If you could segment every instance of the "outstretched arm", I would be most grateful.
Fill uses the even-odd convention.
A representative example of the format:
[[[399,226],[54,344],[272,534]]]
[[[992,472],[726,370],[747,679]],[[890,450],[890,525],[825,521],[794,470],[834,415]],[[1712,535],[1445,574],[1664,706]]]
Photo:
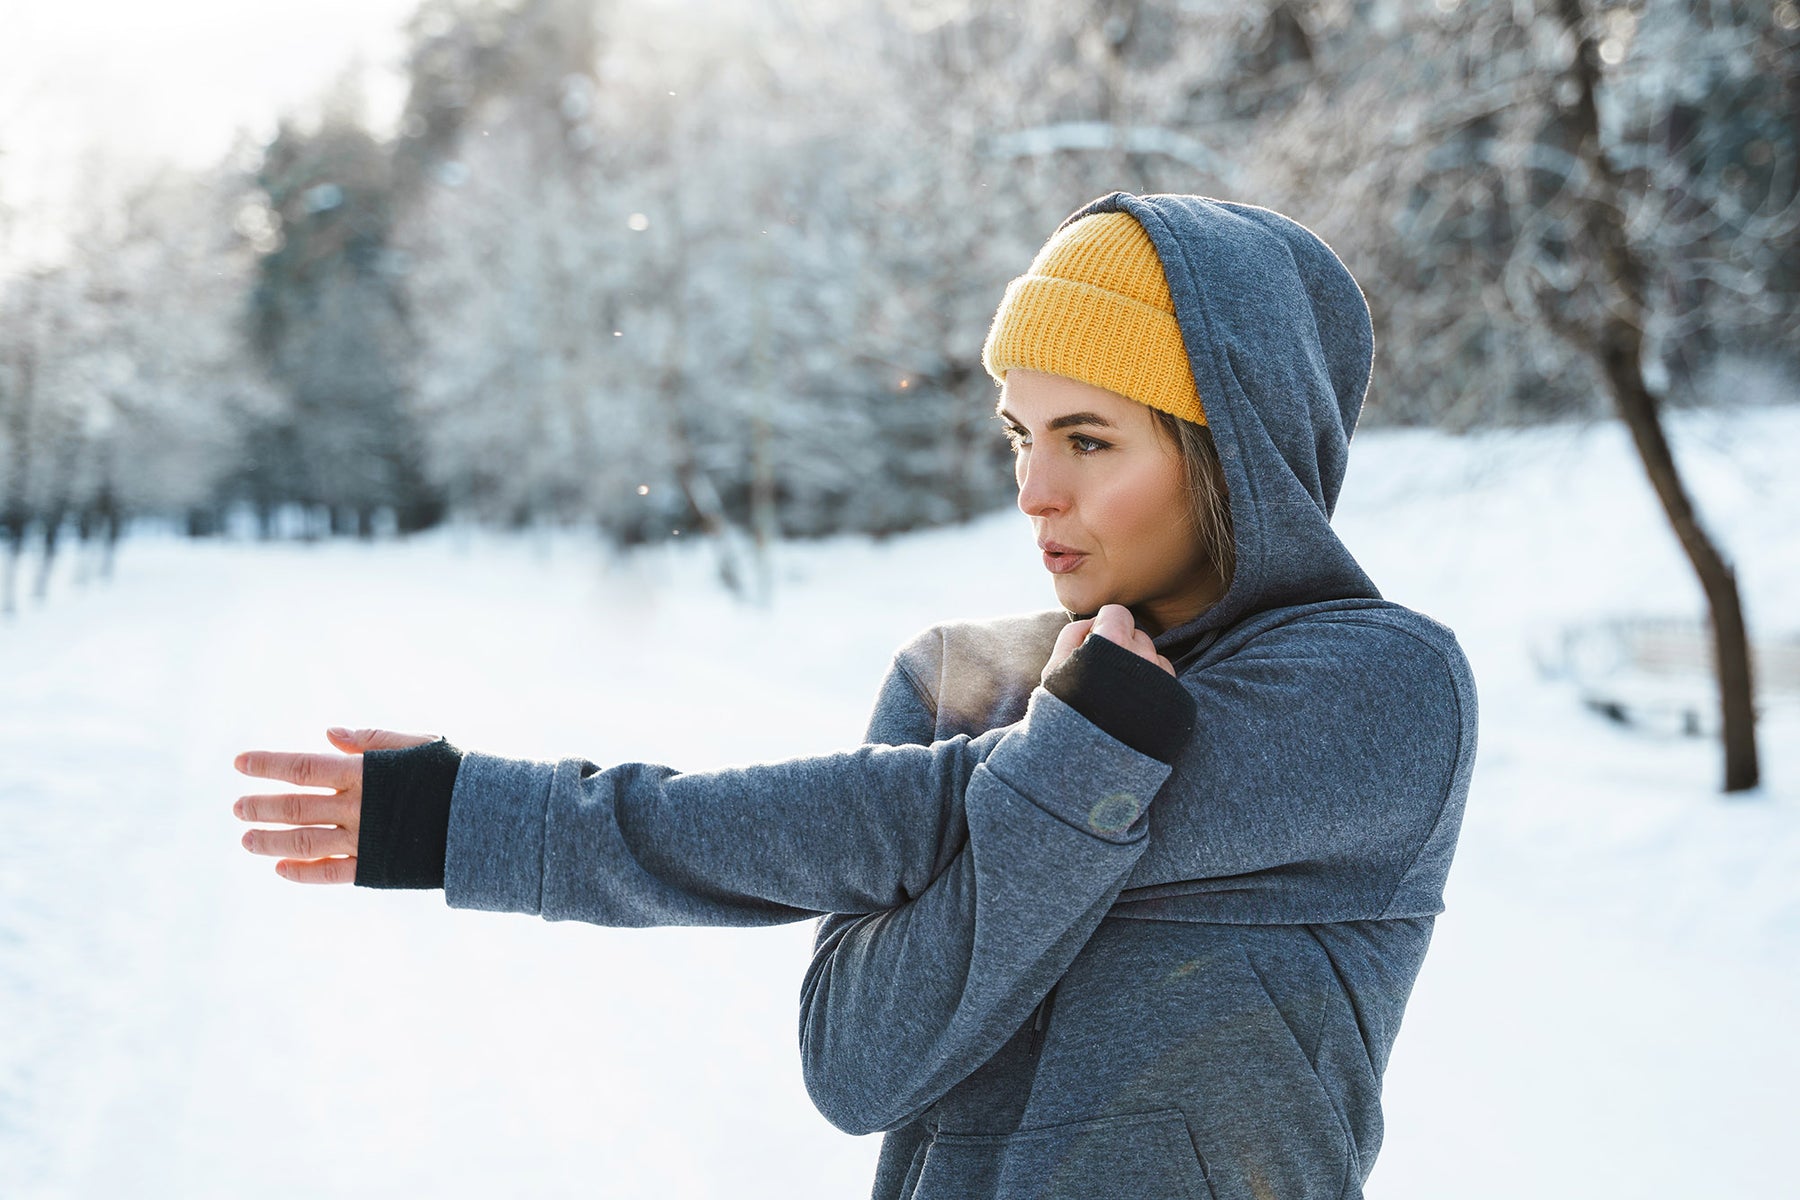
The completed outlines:
[[[1029,718],[1013,726],[921,746],[865,745],[850,751],[702,773],[684,773],[656,764],[626,763],[604,770],[581,758],[541,761],[459,752],[441,739],[407,749],[371,749],[360,767],[353,757],[253,753],[239,757],[246,772],[339,788],[335,797],[294,797],[309,812],[240,814],[250,819],[305,820],[337,829],[263,835],[286,841],[285,854],[355,852],[356,858],[336,859],[330,879],[368,886],[443,886],[450,906],[523,912],[611,925],[774,923],[832,912],[869,912],[899,906],[921,895],[967,841],[967,796],[996,785],[986,760],[1009,743],[1011,760],[1054,759],[1067,735],[1052,729],[1032,730]],[[1121,607],[1119,641],[1134,636],[1155,653]],[[441,876],[431,852],[433,830],[443,850]],[[1042,800],[1053,807],[1091,802],[1066,798]]]
[[[918,746],[864,745],[846,752],[691,774],[640,762],[602,770],[580,758],[551,763],[464,755],[451,804],[445,872],[446,899],[452,906],[524,912],[609,925],[764,924],[832,913],[867,913],[899,907],[921,897],[974,838],[976,819],[1007,821],[1006,837],[1052,838],[1040,818],[1055,819],[1087,841],[1092,810],[1114,814],[1129,793],[1134,817],[1166,777],[1168,765],[1111,738],[1053,695],[1043,691],[1024,719],[1010,727]],[[1114,644],[1111,650],[1185,694],[1166,672]],[[1028,864],[995,863],[995,869],[1011,875],[1043,865],[1036,857]]]
[[[581,758],[541,761],[462,752],[443,739],[370,731],[337,741],[370,746],[361,756],[246,751],[235,764],[243,773],[333,791],[240,797],[233,810],[241,819],[301,826],[290,830],[250,830],[243,844],[254,853],[281,856],[277,871],[296,882],[347,883],[370,887],[444,888],[448,904],[623,926],[670,924],[752,925],[894,906],[923,891],[963,839],[963,804],[973,778],[1009,729],[922,746],[863,746],[844,752],[688,775],[653,763],[626,763],[604,770]]]

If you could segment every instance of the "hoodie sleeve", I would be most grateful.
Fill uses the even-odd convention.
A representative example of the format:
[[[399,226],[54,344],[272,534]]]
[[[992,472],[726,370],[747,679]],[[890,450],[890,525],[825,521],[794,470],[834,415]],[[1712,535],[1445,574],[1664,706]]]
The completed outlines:
[[[792,921],[833,911],[862,912],[897,905],[924,890],[947,855],[940,847],[962,827],[965,798],[1005,734],[998,730],[977,740],[963,737],[929,746],[876,747],[693,774],[640,761],[602,769],[581,757],[542,762],[465,751],[457,774],[449,814],[444,881],[447,905],[625,927],[665,925],[760,925]]]
[[[1170,773],[1168,764],[1115,739],[1042,687],[1032,694],[1025,718],[1009,727],[922,745],[865,745],[851,751],[700,773],[632,762],[603,770],[579,757],[549,763],[464,752],[452,792],[444,876],[446,900],[451,907],[512,911],[614,926],[768,924],[830,913],[870,913],[903,906],[935,889],[951,863],[962,863],[950,884],[997,910],[978,940],[1010,954],[1040,955],[1032,938],[1064,936],[1100,892],[1110,901],[1143,848],[1148,802]],[[1019,917],[1017,906],[1038,903],[1040,895],[1060,915]],[[980,873],[969,872],[971,856],[986,847]]]
[[[903,1126],[1001,1048],[1068,967],[1107,911],[1145,846],[1150,803],[1168,775],[1169,766],[1116,741],[1051,693],[1033,691],[1019,740],[1001,742],[972,786],[966,802],[967,842],[918,898],[889,909],[834,921],[821,935],[802,990],[801,1048],[805,1080],[815,1105],[836,1127],[857,1134]]]
[[[1000,745],[993,760],[997,786],[969,796],[966,843],[920,897],[889,910],[860,915],[831,915],[822,920],[802,992],[800,1036],[804,1078],[815,1105],[835,1126],[855,1134],[902,1128],[1000,1049],[1069,966],[1103,918],[1145,845],[1149,804],[1167,774],[1158,755],[1170,758],[1191,731],[1192,711],[1173,676],[1102,639],[1091,639],[1030,695],[1024,727],[1052,735],[1059,752],[1029,756],[1024,742]],[[898,658],[882,688],[867,736],[929,741],[936,718]],[[1147,747],[1132,749],[1103,730],[1125,724],[1166,730]],[[1163,709],[1143,717],[1132,706],[1157,700]]]

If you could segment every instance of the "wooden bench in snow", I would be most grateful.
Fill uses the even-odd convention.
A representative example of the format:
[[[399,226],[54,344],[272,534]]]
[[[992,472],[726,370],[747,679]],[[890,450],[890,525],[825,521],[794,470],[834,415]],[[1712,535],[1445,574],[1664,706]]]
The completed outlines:
[[[1720,715],[1710,627],[1704,622],[1670,617],[1623,617],[1543,631],[1534,638],[1531,651],[1541,675],[1573,682],[1583,704],[1616,721],[1658,732],[1699,736],[1718,734]],[[1751,655],[1756,707],[1759,718],[1772,706],[1800,702],[1800,634],[1788,634],[1752,640]]]

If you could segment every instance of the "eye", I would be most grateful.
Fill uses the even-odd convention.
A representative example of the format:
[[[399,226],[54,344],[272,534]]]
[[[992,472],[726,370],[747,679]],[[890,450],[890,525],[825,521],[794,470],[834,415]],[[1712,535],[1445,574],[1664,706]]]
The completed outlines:
[[[1109,448],[1111,444],[1083,434],[1068,434],[1069,443],[1075,455],[1085,457]],[[1003,430],[1003,434],[1014,453],[1031,446],[1030,436],[1024,428],[1014,425],[1006,425]]]

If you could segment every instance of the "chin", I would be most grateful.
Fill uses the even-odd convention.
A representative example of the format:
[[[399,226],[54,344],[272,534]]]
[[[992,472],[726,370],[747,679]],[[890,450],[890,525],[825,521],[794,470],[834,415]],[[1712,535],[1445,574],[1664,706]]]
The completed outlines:
[[[1114,602],[1109,598],[1099,594],[1097,589],[1072,583],[1066,585],[1059,579],[1054,589],[1058,602],[1063,608],[1079,617],[1091,616],[1107,603]]]

